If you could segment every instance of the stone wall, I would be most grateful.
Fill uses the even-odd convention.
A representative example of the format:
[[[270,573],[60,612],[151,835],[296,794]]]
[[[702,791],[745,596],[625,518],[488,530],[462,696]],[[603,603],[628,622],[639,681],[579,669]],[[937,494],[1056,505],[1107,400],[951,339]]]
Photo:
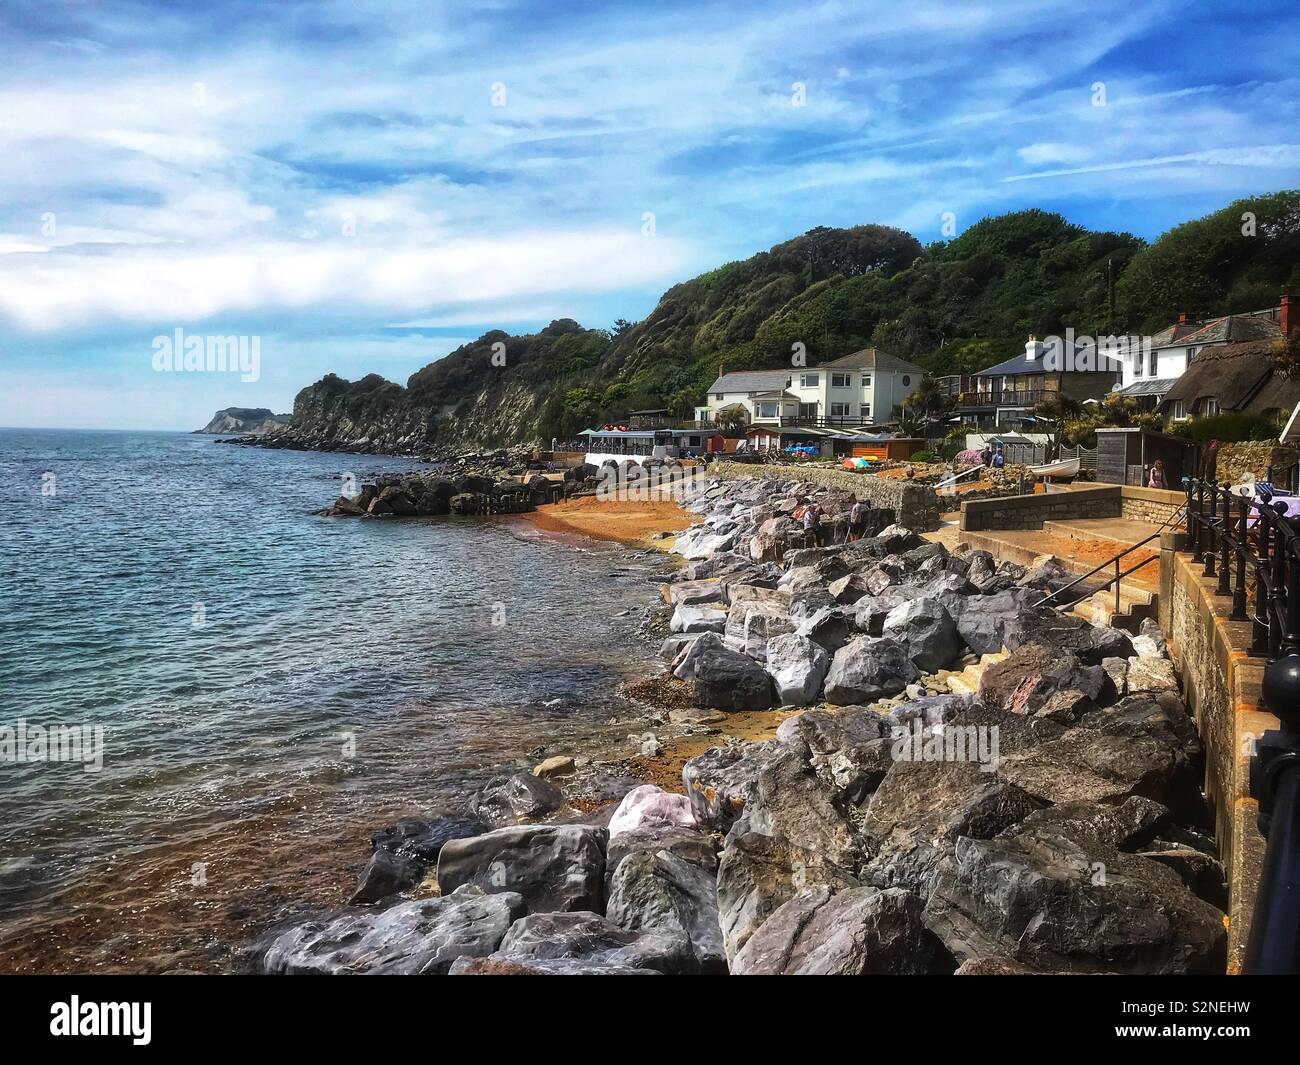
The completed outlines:
[[[1186,534],[1168,532],[1161,536],[1161,586],[1159,596],[1159,621],[1184,686],[1183,696],[1195,718],[1205,750],[1205,790],[1215,812],[1215,835],[1227,875],[1229,889],[1228,972],[1241,971],[1266,845],[1256,826],[1259,805],[1249,792],[1249,759],[1254,739],[1267,729],[1278,728],[1278,720],[1263,709],[1259,690],[1265,662],[1246,653],[1251,643],[1252,623],[1230,619],[1231,598],[1217,595],[1217,578],[1207,578],[1188,552],[1181,550]]]
[[[1186,503],[1185,493],[1175,490],[1143,488],[1136,486],[1121,486],[1121,517],[1128,519],[1163,524],[1177,516]]]
[[[1121,486],[1106,486],[1049,493],[1020,495],[997,499],[963,501],[961,512],[961,529],[968,531],[999,529],[1040,529],[1046,521],[1073,519],[1119,517],[1121,512]]]
[[[1295,464],[1300,453],[1296,448],[1278,444],[1274,441],[1249,441],[1222,445],[1217,453],[1216,480],[1235,482],[1244,474],[1251,473],[1257,481],[1267,479],[1269,466],[1280,469]]]
[[[840,489],[850,492],[873,508],[892,510],[898,523],[918,532],[931,531],[939,527],[939,499],[933,487],[899,478],[884,478],[834,467],[818,466],[783,467],[724,462],[715,462],[708,467],[705,476],[726,479],[771,477],[796,481],[807,481],[824,487]]]

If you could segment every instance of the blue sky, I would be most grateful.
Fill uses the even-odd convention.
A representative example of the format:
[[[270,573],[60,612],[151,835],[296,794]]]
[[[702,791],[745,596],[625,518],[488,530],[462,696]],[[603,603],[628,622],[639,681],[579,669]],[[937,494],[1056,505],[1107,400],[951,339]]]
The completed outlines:
[[[4,0],[0,31],[0,425],[191,429],[229,404],[289,410],[296,390],[332,370],[350,378],[376,371],[397,381],[491,327],[527,332],[564,315],[595,327],[644,316],[668,285],[820,225],[893,224],[935,240],[949,211],[961,230],[985,215],[1036,205],[1091,227],[1126,229],[1147,238],[1244,195],[1300,186],[1300,22],[1295,4],[1142,2],[854,3],[635,3],[175,2]],[[188,333],[261,337],[261,376],[154,372],[152,339],[181,327]]]

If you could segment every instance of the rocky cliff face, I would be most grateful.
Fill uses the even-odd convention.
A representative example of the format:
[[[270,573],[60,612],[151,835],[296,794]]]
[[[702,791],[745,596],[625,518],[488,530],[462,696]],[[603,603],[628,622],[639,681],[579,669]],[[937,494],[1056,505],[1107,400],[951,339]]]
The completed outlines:
[[[285,427],[293,417],[287,413],[278,415],[266,408],[244,408],[232,407],[217,411],[205,427],[194,432],[206,434],[231,434],[262,435]]]

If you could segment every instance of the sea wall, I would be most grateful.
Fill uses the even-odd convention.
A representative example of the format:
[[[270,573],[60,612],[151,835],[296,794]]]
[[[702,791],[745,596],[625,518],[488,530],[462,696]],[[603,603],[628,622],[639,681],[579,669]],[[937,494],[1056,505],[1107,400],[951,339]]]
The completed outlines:
[[[932,531],[939,527],[939,498],[933,487],[898,478],[885,478],[826,466],[766,467],[724,461],[711,464],[706,470],[706,476],[727,479],[762,477],[766,475],[787,477],[849,492],[873,508],[893,510],[898,523],[919,532]]]
[[[1121,517],[1128,519],[1163,524],[1175,518],[1186,502],[1186,493],[1174,490],[1156,489],[1125,485],[1121,487]]]
[[[1216,839],[1227,877],[1229,893],[1228,972],[1241,971],[1266,843],[1257,828],[1258,805],[1249,790],[1249,764],[1254,739],[1280,722],[1263,708],[1260,689],[1264,668],[1263,659],[1247,657],[1252,635],[1252,622],[1231,620],[1231,598],[1217,595],[1217,578],[1207,578],[1184,547],[1185,533],[1164,533],[1161,539],[1161,587],[1159,597],[1159,622],[1184,685],[1184,698],[1196,721],[1205,750],[1205,792],[1214,810]]]
[[[1216,462],[1216,478],[1220,481],[1236,481],[1244,474],[1249,474],[1258,480],[1267,479],[1270,466],[1279,469],[1295,464],[1300,455],[1300,450],[1278,444],[1274,441],[1249,441],[1222,445],[1218,451]]]
[[[1011,496],[998,499],[964,501],[961,508],[961,530],[978,531],[993,529],[1040,529],[1046,521],[1071,519],[1117,517],[1121,514],[1122,500],[1120,486],[1106,486],[1061,492]]]

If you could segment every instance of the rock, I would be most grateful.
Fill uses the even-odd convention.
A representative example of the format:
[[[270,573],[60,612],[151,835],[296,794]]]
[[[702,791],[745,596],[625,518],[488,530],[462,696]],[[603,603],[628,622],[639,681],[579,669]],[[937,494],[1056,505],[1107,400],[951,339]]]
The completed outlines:
[[[1128,634],[1110,627],[1090,624],[1086,619],[1073,615],[1060,614],[1055,610],[1046,607],[1025,610],[1003,627],[1005,646],[1013,651],[1027,644],[1042,644],[1057,650],[1072,653],[1086,665],[1098,665],[1107,657],[1133,657],[1134,651]]]
[[[661,645],[659,654],[662,659],[675,664],[686,648],[690,647],[698,635],[693,633],[668,636]]]
[[[784,634],[769,640],[766,652],[766,667],[775,687],[777,702],[782,705],[802,705],[815,702],[820,692],[823,680],[830,666],[831,657],[823,647],[804,636],[793,634]]]
[[[954,618],[959,637],[976,654],[997,653],[1004,647],[1006,626],[1017,620],[1026,607],[1027,590],[1016,588],[978,596],[942,596],[941,600]]]
[[[830,791],[832,800],[843,807],[860,805],[877,787],[892,763],[891,742],[885,735],[887,720],[869,708],[848,706],[837,712],[810,710],[786,720],[778,729],[777,737],[780,744],[793,750],[804,759]]]
[[[489,892],[514,892],[522,896],[528,912],[599,910],[603,907],[603,885],[607,831],[599,828],[575,825],[505,827],[478,837],[447,842],[441,850],[437,871],[439,885],[444,894],[468,883]]]
[[[670,624],[671,631],[676,634],[696,634],[709,631],[720,632],[724,629],[727,619],[727,614],[725,610],[709,605],[702,605],[679,603],[674,610]]]
[[[850,605],[855,603],[864,596],[872,594],[863,575],[858,572],[852,572],[830,583],[828,587],[829,592],[836,602],[846,605]]]
[[[666,974],[695,973],[699,966],[685,939],[628,930],[592,912],[535,913],[516,921],[506,934],[497,952],[491,955],[491,960],[540,968],[549,972],[574,971],[566,966],[575,962],[590,970],[613,968],[619,970],[649,969]],[[568,963],[552,968],[555,962]]]
[[[726,587],[717,577],[697,580],[686,580],[675,583],[665,584],[660,586],[665,602],[675,607],[682,604],[699,605],[721,605],[725,603]]]
[[[674,676],[681,680],[690,681],[695,680],[695,669],[697,662],[701,661],[706,651],[725,648],[722,637],[716,633],[706,632],[692,637],[689,643],[685,644],[672,663],[672,671]]]
[[[532,772],[535,776],[545,778],[566,775],[573,773],[575,769],[575,760],[569,756],[553,756],[545,759],[533,768]]]
[[[893,610],[914,598],[914,594],[910,589],[890,588],[876,595],[865,597],[856,602],[853,617],[853,628],[858,632],[875,636],[882,635],[884,621]]]
[[[794,631],[795,626],[784,605],[743,600],[732,604],[725,621],[725,643],[727,647],[760,662],[764,661],[768,639]]]
[[[891,524],[884,529],[873,539],[878,543],[890,554],[900,554],[920,546],[923,542],[919,536],[911,530],[899,524]]]
[[[450,969],[449,976],[484,976],[559,975],[588,976],[627,975],[663,975],[655,970],[616,965],[591,964],[579,959],[553,959],[545,960],[523,959],[516,961],[465,957],[457,960]]]
[[[631,791],[622,799],[609,822],[608,831],[611,838],[646,827],[668,827],[677,826],[691,828],[695,827],[695,820],[688,797],[668,792],[654,785],[641,785]]]
[[[670,826],[648,824],[609,838],[606,855],[606,882],[608,886],[622,861],[632,854],[667,852],[678,855],[690,862],[716,870],[719,838],[696,829],[675,825]]]
[[[469,887],[441,897],[404,902],[382,911],[353,911],[325,921],[309,921],[278,934],[262,958],[262,969],[271,974],[444,974],[458,957],[485,957],[495,951],[515,920],[524,914],[524,901],[519,895],[507,892],[488,895]]]
[[[1139,630],[1139,635],[1132,639],[1134,650],[1139,657],[1150,657],[1163,658],[1168,657],[1167,645],[1163,634],[1155,620],[1146,617],[1141,623]]]
[[[1222,863],[1215,857],[1193,848],[1156,840],[1150,847],[1139,852],[1139,856],[1155,861],[1172,869],[1182,880],[1189,890],[1199,898],[1220,910],[1226,910],[1228,905],[1228,893],[1225,871]]]
[[[718,912],[716,884],[716,861],[696,862],[670,850],[640,850],[621,861],[611,880],[607,910],[608,919],[621,927],[633,931],[649,932],[687,942],[701,973],[726,973],[727,969]]]
[[[959,962],[990,956],[1006,957],[1041,971],[1102,972],[1154,974],[1223,973],[1226,962],[1226,934],[1222,912],[1193,895],[1174,872],[1153,861],[1109,848],[1084,835],[1075,841],[1051,825],[1037,825],[995,840],[959,839],[952,855],[942,860],[922,919]]]
[[[1006,658],[987,666],[980,680],[979,697],[985,705],[1013,714],[1038,716],[1061,721],[1072,721],[1093,707],[1108,678],[1100,666],[1085,667],[1074,654],[1041,644],[1029,644],[1018,647]]]
[[[789,546],[803,543],[803,530],[797,522],[786,516],[777,516],[763,522],[750,540],[749,554],[754,562],[779,562]]]
[[[741,747],[713,748],[686,762],[683,768],[683,780],[694,818],[699,825],[726,832],[742,813],[753,792],[759,768],[775,754],[777,743],[769,742]]]
[[[1056,738],[1000,757],[996,776],[1041,800],[1053,804],[1080,803],[1119,803],[1130,796],[1143,796],[1166,806],[1180,819],[1194,821],[1200,818],[1202,805],[1196,768],[1176,745],[1148,736],[1109,735],[1089,728],[1073,728]]]
[[[1124,697],[1127,687],[1126,682],[1129,659],[1117,657],[1110,657],[1102,660],[1101,666],[1107,676],[1116,698]]]
[[[349,900],[349,904],[367,904],[381,901],[418,885],[424,877],[426,864],[412,857],[387,850],[379,849],[374,851],[362,873],[358,886]]]
[[[774,705],[774,691],[770,677],[761,665],[746,655],[722,645],[720,640],[702,637],[689,649],[675,672],[679,678],[693,680],[693,700],[696,706],[728,710],[768,709]]]
[[[811,641],[832,654],[858,634],[854,611],[838,606],[829,606],[820,609],[800,622],[796,630],[796,634]]]
[[[376,851],[382,850],[412,858],[426,865],[435,864],[443,845],[448,841],[478,835],[488,830],[488,826],[473,817],[445,816],[429,820],[405,819],[389,827],[374,833],[371,838],[372,846]]]
[[[825,697],[828,702],[840,705],[869,702],[880,697],[900,692],[920,675],[903,645],[894,639],[863,636],[854,639],[836,652],[825,681]]]
[[[882,636],[896,640],[903,644],[911,660],[922,673],[932,673],[949,666],[962,650],[962,645],[952,618],[943,605],[934,599],[922,597],[901,604],[888,614],[883,623]]]
[[[1127,678],[1127,694],[1149,694],[1161,692],[1177,692],[1178,683],[1172,662],[1165,658],[1151,656],[1139,657],[1130,660]]]
[[[820,856],[793,846],[786,840],[750,832],[728,840],[719,864],[717,887],[721,930],[728,959],[732,961],[754,932],[777,909],[804,889],[825,885],[836,891],[861,885],[849,873],[832,865]]]
[[[921,922],[923,904],[917,897],[902,889],[850,888],[834,893],[825,885],[805,889],[776,909],[750,936],[735,957],[732,968],[734,975],[918,975],[935,971],[938,952],[937,943]]]
[[[1145,844],[1170,825],[1169,810],[1158,802],[1139,796],[1131,796],[1118,805],[1087,803],[1067,803],[1033,811],[1017,826],[1004,830],[1010,834],[1044,825],[1054,826],[1072,839],[1079,839],[1082,832],[1106,846],[1129,851]]]
[[[1166,692],[1129,695],[1112,706],[1088,712],[1079,719],[1079,725],[1112,735],[1129,736],[1150,736],[1180,750],[1190,760],[1198,760],[1202,752],[1199,734],[1180,697],[1175,692]]]
[[[528,772],[518,772],[495,777],[477,792],[472,803],[473,810],[483,822],[492,825],[504,825],[537,820],[559,809],[564,803],[563,795],[556,786]]]
[[[1073,579],[1069,572],[1053,554],[1043,554],[1034,558],[1025,574],[1017,583],[1022,586],[1039,589],[1043,591],[1050,591],[1063,587]]]

